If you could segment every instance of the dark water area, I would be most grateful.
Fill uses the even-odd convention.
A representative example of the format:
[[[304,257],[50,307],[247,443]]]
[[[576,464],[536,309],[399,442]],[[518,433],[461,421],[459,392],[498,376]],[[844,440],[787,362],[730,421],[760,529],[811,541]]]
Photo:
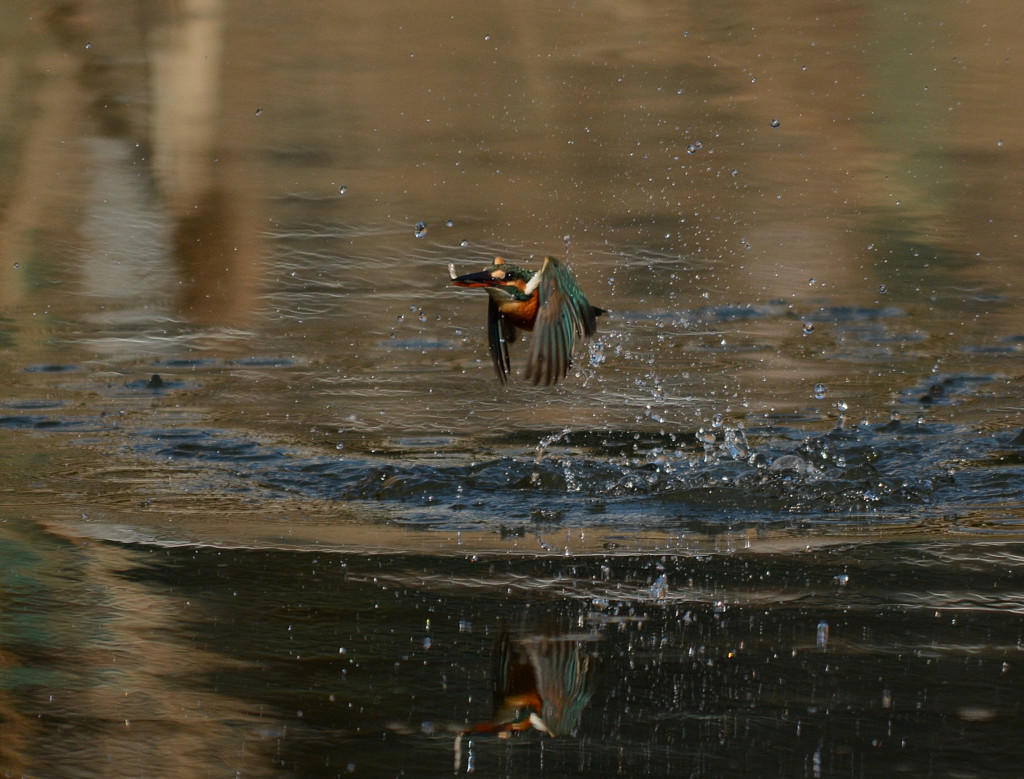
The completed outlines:
[[[0,9],[0,767],[7,776],[881,776],[1014,776],[1020,774],[1024,645],[1024,428],[1021,204],[1024,180],[1023,25],[1016,8],[955,3],[544,4],[154,3],[85,0]],[[537,270],[547,254],[566,259],[591,302],[607,311],[557,387],[524,382],[526,344],[512,344],[509,386],[498,383],[487,351],[485,294],[449,285],[449,270],[477,272],[498,256]],[[554,657],[567,732],[482,733],[514,694],[501,669],[513,645],[539,688]]]

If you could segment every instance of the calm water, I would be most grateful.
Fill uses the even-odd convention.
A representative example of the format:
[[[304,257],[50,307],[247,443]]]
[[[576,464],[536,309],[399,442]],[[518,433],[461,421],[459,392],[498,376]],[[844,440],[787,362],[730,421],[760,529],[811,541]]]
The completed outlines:
[[[466,737],[457,771],[500,776],[1017,776],[1024,756],[1024,427],[1021,204],[1024,200],[1024,21],[1011,5],[850,3],[294,3],[195,1],[167,4],[88,1],[0,8],[0,765],[9,776],[443,776],[455,771],[457,731],[491,717],[491,647],[504,625],[520,639],[555,632],[599,658],[598,686],[571,736]],[[610,312],[555,389],[497,383],[486,349],[484,294],[449,287],[447,266],[478,271],[499,254],[532,268],[548,253],[567,258],[592,302]]]

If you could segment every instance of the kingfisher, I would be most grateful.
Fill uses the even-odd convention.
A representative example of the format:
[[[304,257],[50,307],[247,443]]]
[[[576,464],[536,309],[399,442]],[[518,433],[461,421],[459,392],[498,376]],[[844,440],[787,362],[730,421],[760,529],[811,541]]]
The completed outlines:
[[[599,659],[596,654],[584,650],[584,641],[573,637],[548,633],[515,639],[503,628],[496,637],[492,651],[493,717],[488,721],[474,725],[460,732],[455,741],[455,771],[460,770],[462,738],[473,733],[495,733],[502,738],[507,738],[513,733],[535,729],[552,737],[572,733],[579,723],[582,713],[596,690]]]
[[[541,270],[536,272],[516,266],[497,256],[491,266],[480,272],[457,276],[453,264],[449,264],[449,274],[454,286],[485,288],[488,294],[488,336],[490,353],[499,379],[505,385],[511,368],[507,344],[516,341],[518,329],[534,332],[527,357],[525,379],[535,385],[553,385],[566,376],[576,341],[592,337],[597,331],[596,317],[606,312],[590,304],[567,265],[555,258],[545,257]]]

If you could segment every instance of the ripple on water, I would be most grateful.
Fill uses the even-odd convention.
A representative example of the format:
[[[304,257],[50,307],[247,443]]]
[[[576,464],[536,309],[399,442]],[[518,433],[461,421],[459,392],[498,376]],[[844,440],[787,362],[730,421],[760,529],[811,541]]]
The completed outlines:
[[[452,435],[404,436],[368,450],[349,435],[325,451],[285,445],[271,439],[200,428],[140,429],[132,444],[138,453],[158,461],[185,465],[210,492],[246,495],[267,503],[298,498],[384,508],[394,521],[442,528],[483,527],[503,531],[547,525],[590,526],[613,521],[622,526],[674,528],[792,523],[830,524],[919,523],[923,515],[943,519],[944,527],[973,526],[966,509],[980,494],[987,504],[1018,493],[1019,467],[1008,475],[1005,465],[960,464],[966,474],[952,473],[949,465],[965,432],[938,425],[932,434],[917,426],[884,424],[802,438],[789,430],[748,430],[739,448],[726,426],[700,443],[692,436],[616,431],[563,431],[538,438],[528,433],[491,436],[485,449],[468,445],[460,448]],[[995,437],[971,442],[974,449],[996,449]],[[948,519],[953,506],[957,519]]]
[[[80,371],[80,366],[71,364],[49,363],[27,366],[24,370],[29,373],[62,373]]]

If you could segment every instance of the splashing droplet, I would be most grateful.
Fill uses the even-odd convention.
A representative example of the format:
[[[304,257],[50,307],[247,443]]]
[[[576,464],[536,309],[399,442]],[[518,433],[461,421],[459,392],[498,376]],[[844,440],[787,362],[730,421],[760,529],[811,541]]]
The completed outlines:
[[[878,290],[880,294],[886,294],[887,292],[887,285],[883,284],[879,286]]]
[[[816,644],[818,649],[824,652],[827,648],[829,636],[829,624],[825,621],[820,621],[817,626]]]
[[[804,336],[808,336],[814,333],[814,324],[810,322],[804,323],[802,331]]]
[[[422,238],[426,236],[428,231],[426,222],[420,221],[415,226],[415,234],[414,232],[416,238]]]
[[[814,387],[814,397],[819,400],[824,399],[826,395],[827,391],[827,386],[823,383],[817,383]]]
[[[661,599],[666,597],[668,593],[668,580],[666,574],[660,574],[652,584],[650,590],[650,594],[653,599]]]
[[[724,450],[731,458],[740,462],[745,462],[750,458],[751,452],[742,427],[740,426],[734,429],[726,428],[724,434]]]

